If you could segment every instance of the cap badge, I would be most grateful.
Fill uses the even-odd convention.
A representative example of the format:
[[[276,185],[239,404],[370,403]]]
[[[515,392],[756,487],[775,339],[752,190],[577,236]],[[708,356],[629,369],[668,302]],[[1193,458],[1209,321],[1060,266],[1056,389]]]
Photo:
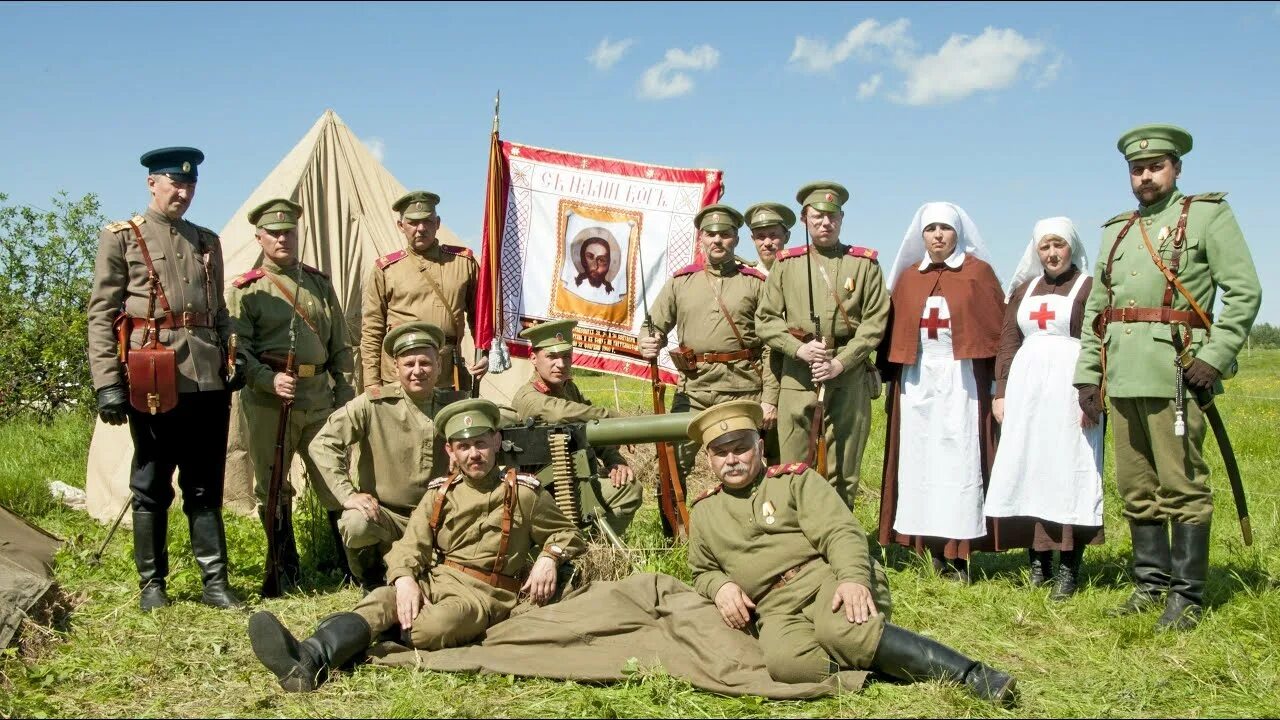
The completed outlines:
[[[464,427],[472,427],[474,422],[472,417],[469,415],[465,415],[462,419]]]
[[[555,335],[555,339],[558,341],[563,341],[564,337],[562,332],[557,332]]]
[[[828,201],[832,201],[834,200],[834,196],[831,192],[827,192],[825,195],[825,200]]]
[[[182,172],[186,173],[190,173],[191,169],[191,165],[189,161],[184,161],[182,167]]]
[[[723,431],[727,431],[729,428],[727,421],[721,421],[719,425],[720,429]]]
[[[285,213],[282,211],[277,211],[276,216],[278,221],[279,220],[284,220],[285,218]]]
[[[1145,149],[1147,148],[1149,144],[1148,140],[1144,139],[1139,142],[1139,145],[1140,149]]]

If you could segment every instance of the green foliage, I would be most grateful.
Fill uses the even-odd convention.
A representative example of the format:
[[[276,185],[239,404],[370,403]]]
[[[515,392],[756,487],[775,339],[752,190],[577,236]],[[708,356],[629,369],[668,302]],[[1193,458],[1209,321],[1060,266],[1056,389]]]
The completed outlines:
[[[1251,347],[1257,349],[1280,349],[1280,327],[1264,323],[1254,325],[1249,335],[1249,339]]]
[[[92,423],[84,416],[73,413],[63,413],[46,424],[27,417],[0,425],[0,504],[19,514],[34,518],[41,517],[60,507],[50,494],[48,480],[57,479],[76,487],[84,487],[89,435],[92,431]]]
[[[33,206],[5,204],[9,197],[0,192],[0,325],[5,331],[0,347],[0,421],[26,414],[48,422],[63,408],[76,407],[85,412],[92,407],[93,393],[87,354],[87,306],[90,293],[98,230],[104,222],[96,195],[89,194],[75,201],[62,191],[52,199],[52,210],[43,210]]]

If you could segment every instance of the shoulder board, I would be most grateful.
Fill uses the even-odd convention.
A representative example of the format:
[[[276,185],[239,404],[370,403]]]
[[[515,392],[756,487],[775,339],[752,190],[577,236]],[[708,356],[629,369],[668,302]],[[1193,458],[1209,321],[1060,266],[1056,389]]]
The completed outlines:
[[[441,243],[440,246],[442,250],[448,253],[470,258],[474,258],[474,254],[472,250],[464,246],[459,246],[449,245]]]
[[[243,288],[251,284],[255,281],[265,276],[265,271],[260,268],[255,268],[244,273],[237,277],[232,281],[232,285],[237,288]]]
[[[719,493],[723,488],[723,483],[716,483],[716,484],[706,489],[692,501],[691,506],[707,498]]]
[[[428,490],[439,488],[447,484],[450,479],[449,476],[441,476],[430,481],[427,487]]]
[[[1133,211],[1126,211],[1115,216],[1103,223],[1102,227],[1106,227],[1121,221],[1126,221],[1133,215]]]
[[[141,225],[146,222],[146,218],[141,215],[135,215],[129,220],[124,220],[112,223],[106,226],[107,231],[112,232],[118,232],[129,228],[130,222],[136,225]]]
[[[376,387],[372,387],[367,390],[366,393],[371,399],[377,400],[382,398],[382,389],[381,385]]]
[[[550,393],[550,389],[548,385],[540,379],[538,379],[531,382],[534,389],[538,392],[545,395]]]
[[[539,480],[533,475],[526,473],[517,473],[516,478],[518,484],[523,485],[530,488],[537,489],[541,487]]]
[[[383,270],[407,256],[407,250],[400,250],[381,257],[375,261],[375,265],[378,269]]]
[[[787,474],[799,474],[805,472],[809,467],[805,462],[796,462],[777,465],[770,467],[766,472],[766,477],[774,477]]]
[[[389,383],[369,389],[367,393],[371,399],[383,401],[401,398],[401,386],[397,383]]]
[[[776,254],[775,259],[777,261],[785,260],[791,258],[804,256],[806,253],[804,246],[799,246],[784,250]]]
[[[878,257],[878,251],[870,248],[859,246],[850,246],[847,251],[847,255],[854,257],[858,257],[876,261]]]
[[[762,281],[767,280],[767,275],[756,268],[744,265],[740,265],[738,269],[744,275],[750,276]]]
[[[1209,193],[1202,193],[1191,196],[1191,199],[1196,202],[1204,201],[1211,202],[1222,202],[1227,194],[1226,192],[1213,192]]]
[[[201,235],[212,239],[216,241],[219,237],[216,232],[206,227],[191,223],[191,224],[197,231]]]
[[[315,267],[308,265],[304,263],[302,266],[303,269],[310,273],[319,275],[323,277],[329,277],[328,273]]]
[[[686,266],[676,271],[671,277],[678,277],[699,272],[704,268],[704,263],[698,262]]]

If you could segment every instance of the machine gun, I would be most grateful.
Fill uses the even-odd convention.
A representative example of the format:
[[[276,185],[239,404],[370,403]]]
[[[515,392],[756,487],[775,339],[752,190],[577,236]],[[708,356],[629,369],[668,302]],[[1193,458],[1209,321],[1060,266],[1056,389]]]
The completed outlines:
[[[616,548],[625,550],[626,546],[606,521],[606,511],[594,480],[599,477],[602,465],[594,449],[598,447],[686,440],[691,413],[601,419],[559,424],[535,424],[529,419],[523,424],[501,428],[502,442],[499,462],[535,475],[553,495],[560,510],[581,528],[594,528]]]

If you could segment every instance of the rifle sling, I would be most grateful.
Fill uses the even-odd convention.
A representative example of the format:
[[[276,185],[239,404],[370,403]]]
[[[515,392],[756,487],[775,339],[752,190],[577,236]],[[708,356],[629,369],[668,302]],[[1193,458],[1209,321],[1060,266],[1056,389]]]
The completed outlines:
[[[709,270],[704,269],[704,275],[713,295],[717,302],[722,315],[727,322],[739,345],[741,350],[749,350],[742,334],[734,321],[723,300],[717,284],[712,282]]]
[[[279,279],[272,272],[264,272],[265,276],[273,283],[282,294],[284,298],[294,309],[297,314],[311,331],[318,337],[321,337],[317,327],[305,312],[302,307],[295,297]],[[299,293],[302,291],[299,286]]]

